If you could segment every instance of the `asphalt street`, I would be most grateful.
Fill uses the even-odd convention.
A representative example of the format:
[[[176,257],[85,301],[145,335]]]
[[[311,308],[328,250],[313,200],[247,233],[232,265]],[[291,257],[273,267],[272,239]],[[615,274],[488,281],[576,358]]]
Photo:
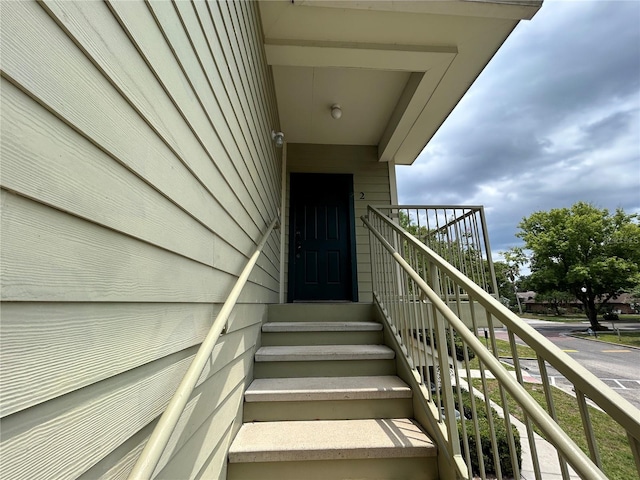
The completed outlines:
[[[576,330],[586,330],[589,326],[589,322],[579,323],[565,323],[536,320],[526,320],[530,325],[564,351],[571,357],[636,407],[640,409],[640,349],[598,341],[593,337],[587,339],[572,337],[571,333]],[[546,366],[551,383],[562,389],[571,390],[571,384],[557,371],[552,367]],[[524,361],[520,363],[534,378],[540,375],[537,361]],[[616,327],[622,330],[640,330],[640,323],[616,323]]]

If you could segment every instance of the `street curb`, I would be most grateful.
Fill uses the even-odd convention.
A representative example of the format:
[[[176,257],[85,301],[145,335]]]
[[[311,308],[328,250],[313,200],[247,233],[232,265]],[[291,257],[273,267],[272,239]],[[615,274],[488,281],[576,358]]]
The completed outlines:
[[[579,336],[575,334],[568,334],[567,336],[583,340],[586,340],[598,342],[610,345],[614,345],[623,348],[628,348],[633,349],[640,350],[640,347],[627,345],[616,343],[606,341],[595,338]]]

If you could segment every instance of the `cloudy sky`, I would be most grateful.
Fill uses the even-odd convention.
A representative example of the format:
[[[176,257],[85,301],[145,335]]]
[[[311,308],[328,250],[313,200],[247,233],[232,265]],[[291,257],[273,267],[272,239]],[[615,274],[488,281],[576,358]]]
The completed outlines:
[[[485,205],[493,257],[500,251],[523,243],[515,235],[518,223],[532,212],[570,206],[580,200],[611,210],[621,206],[627,213],[640,213],[640,0],[547,0],[532,20],[521,22],[412,166],[396,168],[400,204]]]

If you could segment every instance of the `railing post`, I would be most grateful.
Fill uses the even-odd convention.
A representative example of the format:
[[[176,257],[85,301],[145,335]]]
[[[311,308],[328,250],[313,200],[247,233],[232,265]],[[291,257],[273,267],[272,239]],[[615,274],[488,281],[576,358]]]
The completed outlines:
[[[495,269],[492,258],[490,246],[489,239],[488,231],[486,227],[486,220],[485,216],[484,207],[480,207],[479,212],[480,210],[481,223],[483,234],[483,239],[485,244],[485,248],[487,253],[487,260],[492,283],[493,293],[499,301],[500,300],[499,295],[496,276]]]
[[[640,475],[640,441],[628,432],[627,435],[636,466],[637,471],[638,471]]]

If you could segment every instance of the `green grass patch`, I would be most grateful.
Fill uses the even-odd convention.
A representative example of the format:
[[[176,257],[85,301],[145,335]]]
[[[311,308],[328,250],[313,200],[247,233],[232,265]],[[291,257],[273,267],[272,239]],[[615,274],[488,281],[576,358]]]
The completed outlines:
[[[608,333],[598,332],[597,339],[603,341],[616,344],[640,347],[640,332],[631,332],[621,331],[619,336],[615,333]],[[588,334],[584,334],[575,334],[576,336],[589,338],[590,336]]]
[[[625,430],[606,414],[589,406],[589,411],[602,462],[602,467],[606,475],[613,480],[626,480],[637,477],[637,473]],[[588,448],[583,432],[582,423],[576,401],[574,397],[554,387],[552,393],[559,424],[578,446],[588,455]],[[525,384],[525,388],[542,407],[547,409],[544,391],[540,384]],[[497,381],[493,380],[487,380],[490,398],[497,403],[501,403],[499,390]],[[522,410],[511,397],[507,395],[510,413],[519,419],[523,419]],[[478,380],[472,380],[474,387],[480,389],[482,383]],[[538,429],[534,427],[537,432],[544,437]]]
[[[512,357],[512,353],[509,342],[501,339],[496,339],[496,344],[498,352],[498,357]],[[517,352],[519,358],[536,358],[536,354],[534,350],[528,346],[516,344]],[[470,361],[470,369],[479,369],[479,362],[477,357]],[[488,344],[491,349],[490,341]],[[507,367],[511,370],[514,368]],[[484,342],[482,343],[485,344],[484,340],[480,339]]]
[[[504,340],[496,339],[496,344],[499,356],[502,357],[511,357],[512,355],[511,347],[509,342]],[[536,353],[534,349],[525,345],[516,344],[517,353],[519,358],[536,358]]]

